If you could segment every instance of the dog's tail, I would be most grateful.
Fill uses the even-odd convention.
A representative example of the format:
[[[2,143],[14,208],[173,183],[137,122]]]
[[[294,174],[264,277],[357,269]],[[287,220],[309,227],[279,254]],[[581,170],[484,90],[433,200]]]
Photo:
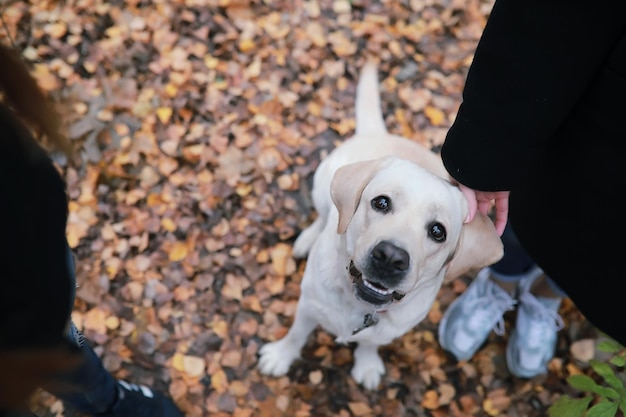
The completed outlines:
[[[366,63],[361,72],[357,88],[356,97],[355,115],[356,121],[356,135],[367,134],[383,134],[387,132],[382,113],[379,88],[378,71],[376,63],[370,61]]]

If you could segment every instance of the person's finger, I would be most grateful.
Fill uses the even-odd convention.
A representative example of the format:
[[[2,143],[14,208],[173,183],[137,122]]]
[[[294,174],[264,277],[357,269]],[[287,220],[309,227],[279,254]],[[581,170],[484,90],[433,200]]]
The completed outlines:
[[[465,186],[461,184],[458,184],[460,190],[464,196],[467,201],[468,205],[468,213],[463,223],[468,223],[473,220],[476,214],[477,210],[477,204],[476,195],[474,190]]]
[[[491,210],[492,202],[489,200],[481,199],[477,199],[477,211],[485,215],[488,215],[490,210]]]
[[[494,206],[495,212],[495,220],[494,222],[496,230],[501,237],[508,221],[509,201],[509,192],[503,192],[497,194],[495,198],[495,202]]]

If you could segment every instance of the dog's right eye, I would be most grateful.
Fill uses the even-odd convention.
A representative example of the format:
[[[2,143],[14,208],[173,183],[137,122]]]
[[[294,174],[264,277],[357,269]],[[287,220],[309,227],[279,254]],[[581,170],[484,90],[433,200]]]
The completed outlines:
[[[386,196],[378,196],[371,200],[371,205],[374,210],[381,212],[386,212],[390,211],[391,207],[391,200]]]

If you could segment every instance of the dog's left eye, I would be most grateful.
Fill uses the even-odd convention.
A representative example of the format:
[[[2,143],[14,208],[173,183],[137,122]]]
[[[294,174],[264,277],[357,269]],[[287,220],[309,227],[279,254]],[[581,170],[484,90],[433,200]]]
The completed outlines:
[[[440,223],[436,222],[435,222],[431,224],[430,223],[428,233],[431,238],[437,242],[443,242],[445,241],[447,236],[445,227]]]
[[[371,207],[377,211],[384,212],[388,212],[391,208],[391,201],[388,197],[384,196],[378,196],[371,200]]]

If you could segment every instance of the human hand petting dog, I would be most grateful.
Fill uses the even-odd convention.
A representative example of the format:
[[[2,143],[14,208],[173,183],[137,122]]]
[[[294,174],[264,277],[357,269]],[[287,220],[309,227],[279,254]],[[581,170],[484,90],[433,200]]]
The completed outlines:
[[[507,223],[509,198],[510,191],[503,191],[491,192],[475,190],[468,187],[462,184],[458,183],[459,188],[466,199],[468,203],[468,214],[464,222],[469,224],[473,219],[478,211],[487,216],[493,204],[495,215],[494,221],[496,230],[499,236],[502,236]]]

